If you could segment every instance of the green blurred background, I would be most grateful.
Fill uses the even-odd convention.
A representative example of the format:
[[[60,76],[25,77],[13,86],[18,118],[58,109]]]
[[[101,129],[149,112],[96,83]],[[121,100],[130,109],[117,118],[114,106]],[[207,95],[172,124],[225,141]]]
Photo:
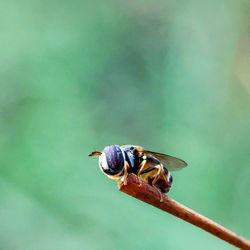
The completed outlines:
[[[232,0],[210,1],[151,1],[114,1],[66,1],[10,0],[1,2],[0,15],[1,40],[0,45],[0,153],[0,250],[18,250],[145,249],[235,249],[228,244],[174,217],[119,192],[115,183],[100,172],[97,159],[87,157],[92,150],[101,150],[108,144],[133,144],[179,157],[188,162],[189,167],[177,173],[173,173],[174,181],[170,196],[186,205],[250,239],[250,164],[249,151],[250,145],[249,128],[250,86],[249,63],[250,41],[249,22],[250,6],[248,1]]]

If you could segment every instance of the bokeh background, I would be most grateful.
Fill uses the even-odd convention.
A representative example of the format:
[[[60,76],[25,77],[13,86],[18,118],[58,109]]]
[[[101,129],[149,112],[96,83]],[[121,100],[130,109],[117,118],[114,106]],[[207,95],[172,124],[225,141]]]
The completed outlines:
[[[204,232],[199,229],[119,192],[115,183],[100,172],[97,159],[86,156],[93,150],[101,150],[108,144],[133,144],[182,158],[189,163],[189,167],[182,171],[173,173],[174,181],[170,196],[186,205],[250,239],[250,135],[250,83],[249,66],[250,62],[249,1],[232,0],[210,1],[137,0],[133,1],[110,0],[104,1],[10,0],[1,2],[0,15],[1,40],[0,45],[0,199],[0,250],[40,250],[158,249],[235,249],[228,244]]]

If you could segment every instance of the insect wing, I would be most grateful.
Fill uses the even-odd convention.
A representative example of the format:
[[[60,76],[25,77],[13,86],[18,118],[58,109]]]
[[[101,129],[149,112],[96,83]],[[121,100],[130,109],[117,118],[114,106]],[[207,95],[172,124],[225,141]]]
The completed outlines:
[[[153,156],[154,157],[160,161],[167,169],[171,171],[175,171],[180,170],[187,166],[187,163],[179,158],[173,157],[169,155],[164,154],[150,151],[144,150],[144,153],[147,155]]]

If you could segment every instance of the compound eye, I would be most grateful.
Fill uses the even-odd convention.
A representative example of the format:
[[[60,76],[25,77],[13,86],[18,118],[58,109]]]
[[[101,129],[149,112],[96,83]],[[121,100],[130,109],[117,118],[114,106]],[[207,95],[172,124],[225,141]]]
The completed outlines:
[[[109,168],[107,162],[105,153],[101,153],[103,154],[99,157],[99,165],[102,171],[103,170],[104,172],[108,171]]]
[[[100,158],[100,167],[102,168],[103,172],[109,175],[115,175],[121,173],[124,167],[124,159],[123,154],[119,146],[113,145],[112,145],[105,148],[101,157]]]

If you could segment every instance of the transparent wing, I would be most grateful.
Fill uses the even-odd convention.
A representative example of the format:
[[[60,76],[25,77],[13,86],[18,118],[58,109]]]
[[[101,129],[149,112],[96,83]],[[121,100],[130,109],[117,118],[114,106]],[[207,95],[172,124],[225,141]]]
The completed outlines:
[[[150,151],[144,150],[142,151],[147,155],[153,156],[154,157],[160,161],[167,169],[171,171],[175,171],[180,170],[187,166],[187,163],[179,158],[173,157],[169,155],[164,154]]]

